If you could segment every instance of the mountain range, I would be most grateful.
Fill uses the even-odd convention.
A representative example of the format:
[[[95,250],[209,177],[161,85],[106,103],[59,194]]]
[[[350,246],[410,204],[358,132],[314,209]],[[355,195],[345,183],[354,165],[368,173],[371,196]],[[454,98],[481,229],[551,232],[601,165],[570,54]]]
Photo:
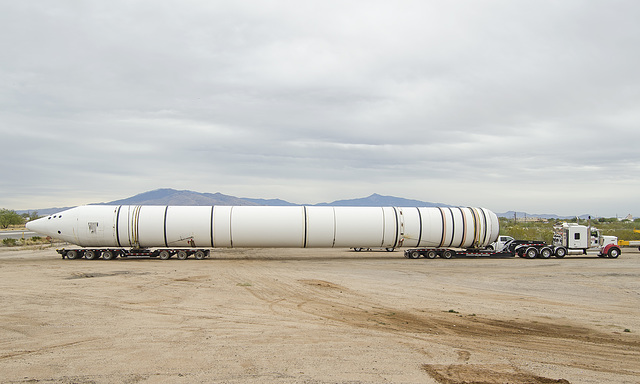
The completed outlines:
[[[308,204],[298,204],[279,199],[242,198],[218,193],[201,193],[188,190],[179,190],[165,188],[144,192],[127,198],[104,203],[94,203],[98,205],[174,205],[183,206],[187,205],[204,206],[214,205],[255,206],[265,205],[280,206],[314,205],[321,206],[384,206],[407,207],[451,207],[451,205],[408,199],[399,197],[379,195],[375,193],[367,197],[335,201],[330,203]],[[503,213],[495,213],[500,217],[536,217],[554,219],[564,219],[569,218],[551,214],[530,214],[523,212],[508,211]],[[36,210],[41,215],[50,215],[73,207],[65,207],[61,208],[47,208]],[[15,211],[20,214],[30,211]],[[589,215],[580,215],[580,218],[585,218]]]

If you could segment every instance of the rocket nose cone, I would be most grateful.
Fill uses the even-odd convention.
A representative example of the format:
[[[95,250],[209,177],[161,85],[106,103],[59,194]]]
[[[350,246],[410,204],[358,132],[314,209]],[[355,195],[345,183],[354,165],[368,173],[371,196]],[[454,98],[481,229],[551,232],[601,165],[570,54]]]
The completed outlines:
[[[39,233],[49,235],[49,225],[48,221],[50,221],[50,216],[49,218],[45,217],[46,218],[42,218],[30,221],[26,224],[27,229]]]

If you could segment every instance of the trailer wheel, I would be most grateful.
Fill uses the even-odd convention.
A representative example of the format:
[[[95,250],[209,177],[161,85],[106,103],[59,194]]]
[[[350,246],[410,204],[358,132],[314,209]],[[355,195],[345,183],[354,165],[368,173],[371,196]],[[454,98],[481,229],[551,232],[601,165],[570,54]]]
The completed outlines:
[[[393,252],[394,250],[394,248],[386,248],[384,249],[388,252]]]
[[[89,260],[93,260],[96,259],[96,252],[92,250],[86,250],[84,253],[84,255],[85,259]]]
[[[530,247],[526,250],[525,254],[527,258],[532,259],[537,257],[538,255],[538,250],[534,247]]]
[[[567,252],[566,248],[562,247],[560,247],[556,249],[555,254],[556,258],[562,258],[566,256]]]
[[[159,253],[159,258],[162,260],[166,260],[170,258],[171,257],[171,253],[167,250],[161,250]]]
[[[201,260],[205,258],[205,252],[201,250],[197,250],[194,255],[194,256],[197,260]]]
[[[453,252],[450,250],[446,250],[442,253],[441,257],[447,259],[451,259],[453,256]]]
[[[71,250],[66,253],[66,258],[69,259],[74,259],[78,258],[78,252],[74,250]]]
[[[547,259],[551,257],[553,253],[551,249],[547,247],[540,249],[540,256],[545,259]]]
[[[102,258],[105,260],[110,260],[114,259],[115,254],[111,251],[107,250],[107,251],[102,252]]]
[[[434,250],[430,250],[426,253],[426,257],[430,259],[433,259],[437,257],[437,252]]]
[[[186,251],[182,250],[180,250],[179,252],[178,250],[177,257],[178,259],[183,260],[187,259],[189,255],[188,254]]]
[[[613,247],[609,249],[608,253],[608,257],[611,258],[617,258],[620,254],[620,249],[616,248],[617,247]]]
[[[420,253],[417,251],[412,251],[409,255],[410,258],[412,259],[416,259],[420,257]]]
[[[361,248],[354,248],[352,249],[356,252],[359,252],[363,249]]]

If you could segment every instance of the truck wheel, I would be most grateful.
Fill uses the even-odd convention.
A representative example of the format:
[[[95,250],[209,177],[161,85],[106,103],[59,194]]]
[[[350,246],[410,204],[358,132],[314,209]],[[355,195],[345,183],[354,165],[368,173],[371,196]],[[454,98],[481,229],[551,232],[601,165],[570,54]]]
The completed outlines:
[[[430,259],[433,259],[437,257],[437,252],[433,250],[429,250],[426,254],[426,257]]]
[[[177,254],[177,258],[181,260],[184,260],[188,258],[188,253],[185,251],[183,250],[179,250]]]
[[[201,250],[197,250],[194,255],[194,256],[197,260],[201,260],[205,258],[205,252]]]
[[[536,258],[538,255],[538,251],[537,249],[533,247],[529,247],[526,251],[525,254],[527,258],[532,259]]]
[[[546,259],[550,258],[553,253],[551,249],[547,247],[540,249],[540,256],[545,259]]]
[[[613,247],[609,249],[608,253],[608,257],[611,258],[616,258],[620,255],[620,251],[618,248],[614,247]]]
[[[162,260],[166,260],[170,258],[171,257],[171,253],[167,250],[161,250],[159,254],[159,258]]]
[[[412,251],[410,254],[410,258],[415,259],[416,259],[420,257],[420,253],[417,251]]]
[[[560,247],[556,249],[555,254],[556,258],[562,258],[566,256],[567,252],[566,248],[562,247]]]
[[[66,253],[66,258],[69,259],[74,259],[78,258],[78,252],[74,250],[71,250]]]
[[[96,252],[92,250],[88,250],[84,252],[84,255],[85,259],[89,260],[93,260],[96,259]]]
[[[442,254],[442,258],[449,259],[451,259],[453,256],[453,252],[450,250],[445,250]]]
[[[105,260],[112,260],[114,257],[114,255],[112,251],[107,251],[109,250],[102,252],[102,258]]]

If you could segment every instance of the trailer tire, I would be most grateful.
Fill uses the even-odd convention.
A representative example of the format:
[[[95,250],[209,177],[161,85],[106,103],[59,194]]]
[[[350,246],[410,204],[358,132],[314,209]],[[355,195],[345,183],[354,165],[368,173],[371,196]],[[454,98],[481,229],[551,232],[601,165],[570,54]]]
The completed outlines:
[[[617,258],[620,254],[620,249],[616,247],[611,247],[608,252],[608,257],[611,258]]]
[[[194,257],[198,260],[201,260],[205,258],[206,255],[204,251],[200,250],[198,250],[194,253]]]
[[[534,247],[530,247],[526,250],[525,254],[527,258],[532,259],[536,258],[539,254],[538,250]]]
[[[562,258],[566,256],[567,252],[566,248],[562,247],[560,247],[556,249],[555,254],[556,258]]]
[[[115,258],[115,256],[113,252],[108,250],[103,252],[102,253],[102,258],[105,260],[111,260]]]
[[[352,249],[356,252],[359,252],[363,249],[361,248],[354,248]]]
[[[162,260],[167,260],[171,257],[171,253],[167,250],[161,250],[159,253],[159,258]]]
[[[71,251],[67,251],[66,256],[67,259],[74,259],[78,258],[78,252],[74,250],[69,250]]]
[[[451,259],[453,256],[453,252],[450,250],[446,250],[442,253],[441,257],[447,259]]]
[[[88,260],[92,260],[96,259],[96,252],[92,250],[86,250],[84,253],[84,258]]]
[[[553,252],[550,248],[546,247],[545,247],[540,250],[540,256],[545,259],[547,259],[551,257],[553,253]]]
[[[386,248],[384,249],[388,252],[393,252],[394,250],[394,248]]]
[[[183,260],[187,259],[189,255],[186,251],[182,250],[181,250],[177,252],[177,257],[179,260]]]
[[[430,259],[433,259],[437,257],[437,252],[434,250],[430,250],[426,253],[426,257]]]
[[[420,257],[420,253],[417,251],[413,251],[409,254],[409,258],[414,259],[416,259]]]

